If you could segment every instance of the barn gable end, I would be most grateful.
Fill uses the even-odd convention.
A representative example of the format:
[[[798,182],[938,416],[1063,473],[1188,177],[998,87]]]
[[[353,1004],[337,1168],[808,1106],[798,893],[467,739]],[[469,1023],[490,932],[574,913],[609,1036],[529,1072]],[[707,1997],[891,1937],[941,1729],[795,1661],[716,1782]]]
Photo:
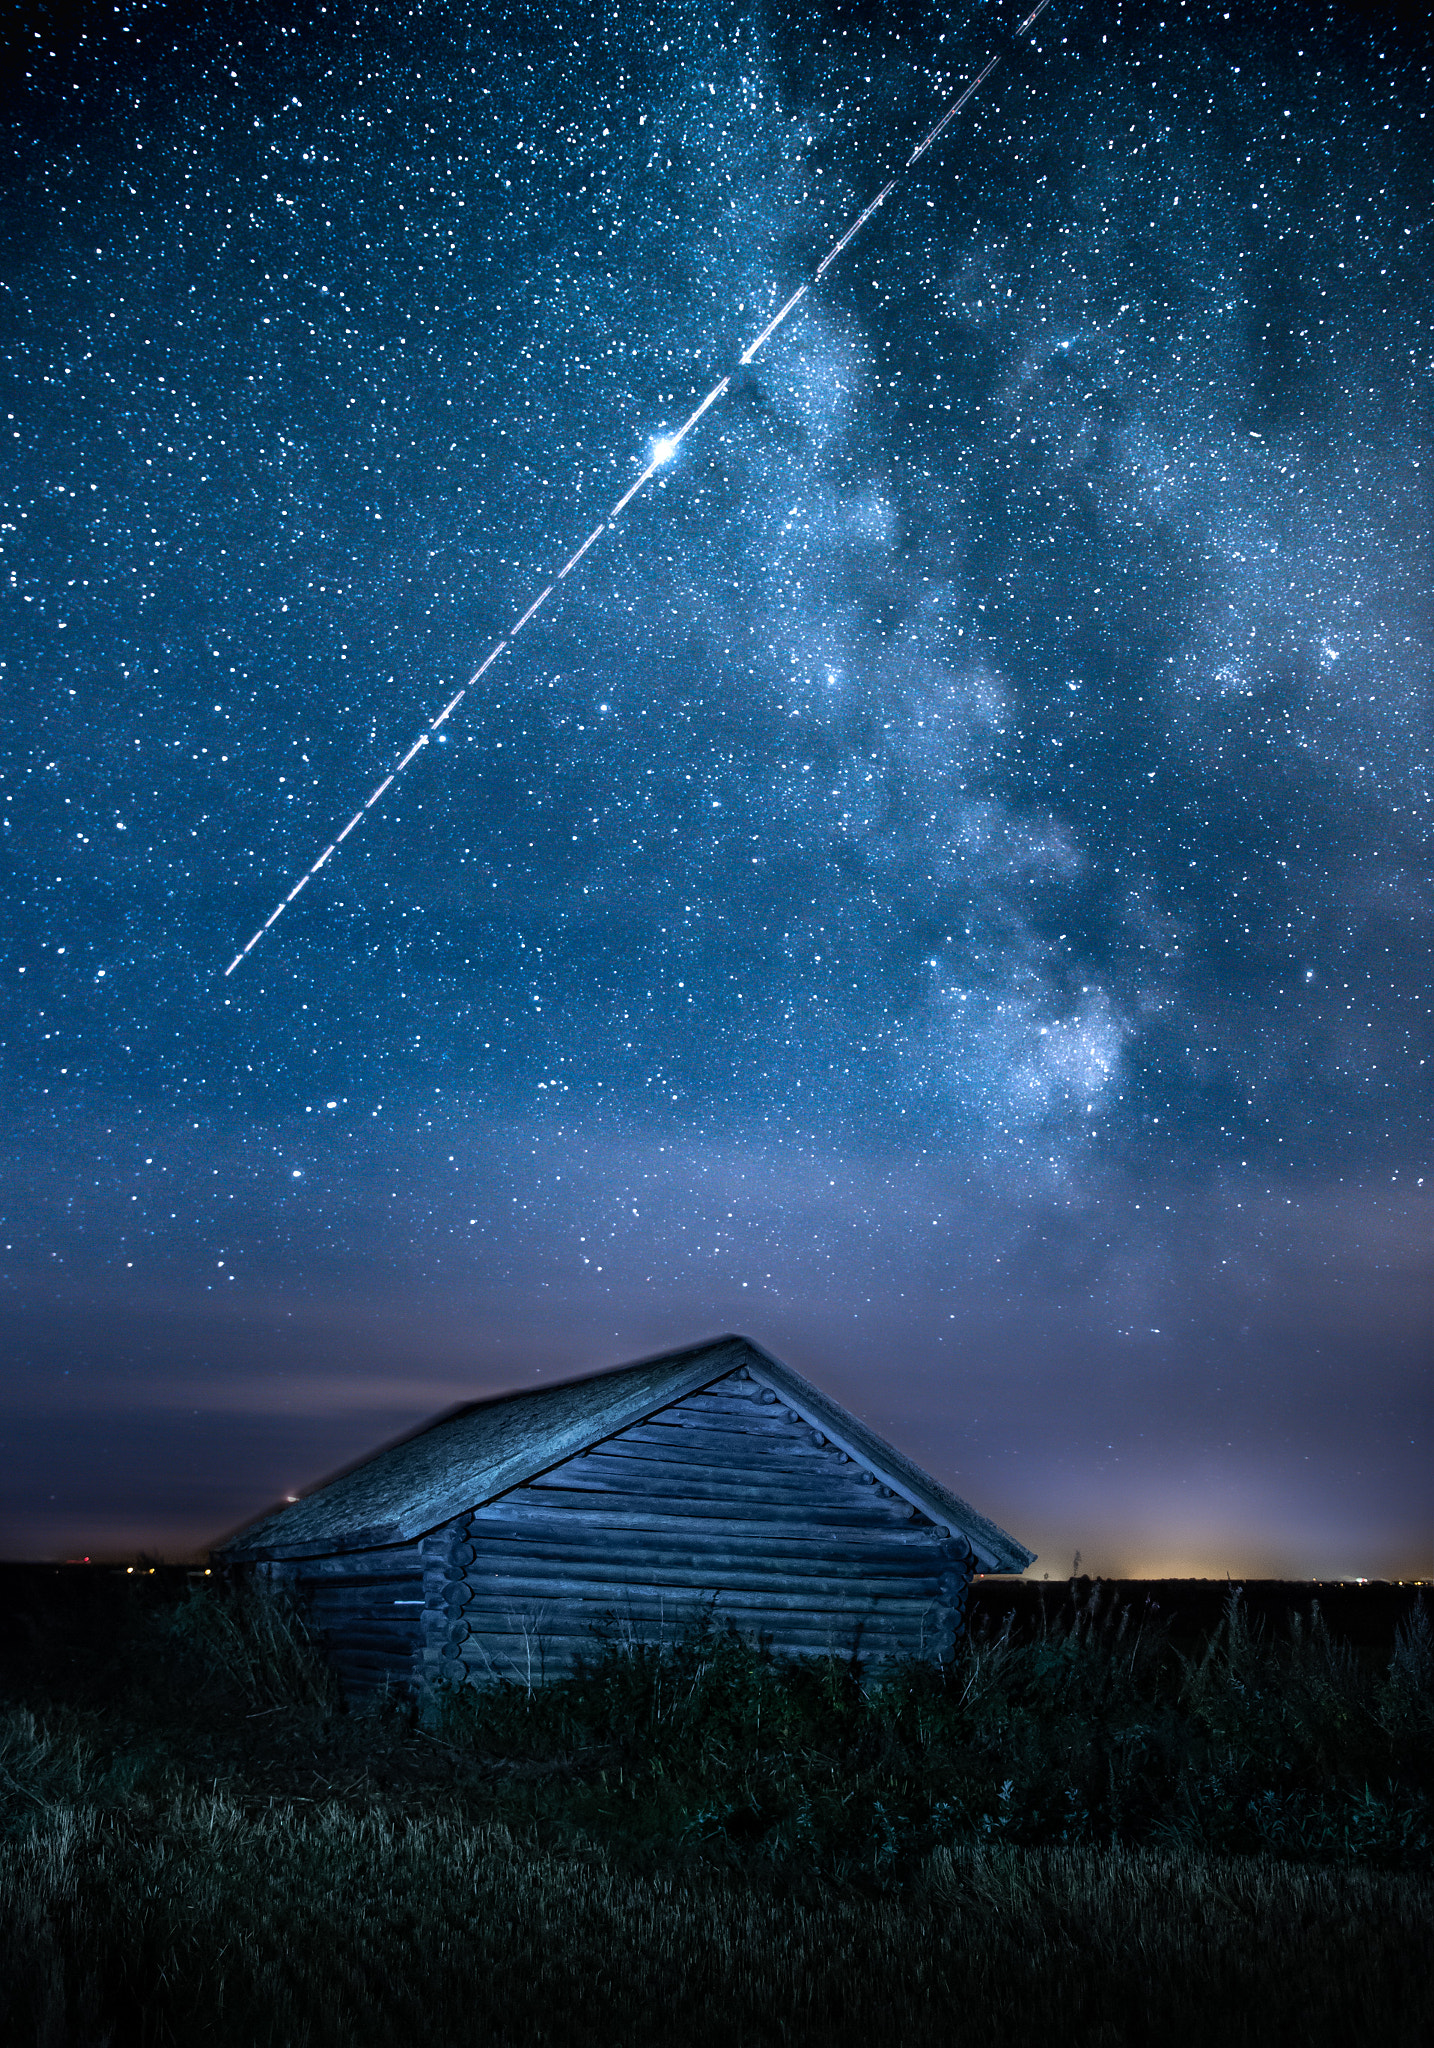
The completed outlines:
[[[428,1544],[428,1633],[424,1666],[428,1678],[534,1677],[570,1668],[574,1656],[593,1651],[595,1631],[613,1627],[648,1640],[667,1638],[701,1612],[768,1639],[781,1652],[932,1656],[947,1653],[959,1625],[972,1563],[970,1545],[926,1516],[775,1392],[745,1373],[719,1379],[463,1516]]]
[[[359,1688],[510,1677],[527,1682],[565,1672],[607,1632],[665,1641],[703,1612],[766,1640],[779,1652],[929,1658],[947,1655],[961,1624],[967,1586],[974,1569],[1022,1569],[1032,1555],[807,1382],[743,1338],[727,1338],[626,1369],[461,1409],[243,1531],[215,1555],[298,1585],[346,1683]]]

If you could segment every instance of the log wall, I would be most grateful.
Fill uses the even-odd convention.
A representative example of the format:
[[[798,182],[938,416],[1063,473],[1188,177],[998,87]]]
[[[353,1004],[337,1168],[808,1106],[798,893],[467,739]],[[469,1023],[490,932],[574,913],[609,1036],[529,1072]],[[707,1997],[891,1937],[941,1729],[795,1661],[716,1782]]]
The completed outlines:
[[[506,1676],[528,1682],[565,1672],[606,1633],[668,1641],[705,1608],[786,1653],[858,1653],[872,1659],[945,1656],[960,1625],[972,1561],[964,1539],[935,1525],[757,1382],[735,1376],[684,1400],[460,1518],[425,1541],[425,1675],[456,1680]]]
[[[424,1634],[424,1560],[421,1546],[415,1543],[325,1558],[304,1559],[274,1572],[297,1590],[332,1663],[349,1691],[363,1693],[385,1685],[409,1689],[421,1675]]]

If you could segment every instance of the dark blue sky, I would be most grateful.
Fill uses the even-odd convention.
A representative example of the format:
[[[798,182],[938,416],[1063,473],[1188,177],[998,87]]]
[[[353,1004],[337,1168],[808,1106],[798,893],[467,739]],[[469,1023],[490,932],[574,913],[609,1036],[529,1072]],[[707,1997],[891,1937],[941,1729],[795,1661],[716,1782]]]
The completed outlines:
[[[17,16],[4,118],[3,826],[5,831],[2,1553],[188,1550],[447,1402],[740,1327],[819,1381],[1041,1554],[1041,1570],[1367,1573],[1434,1571],[1430,1502],[1430,69],[1423,35],[1392,14],[1060,1],[646,493],[232,978],[225,964],[398,757],[1016,20],[1017,9],[813,6],[131,6]]]

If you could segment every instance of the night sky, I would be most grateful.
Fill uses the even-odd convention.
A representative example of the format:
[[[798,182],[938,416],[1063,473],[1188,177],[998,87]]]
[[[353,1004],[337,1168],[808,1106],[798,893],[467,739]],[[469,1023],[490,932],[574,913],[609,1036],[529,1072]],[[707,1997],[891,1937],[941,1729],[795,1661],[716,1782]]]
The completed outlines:
[[[2,1556],[184,1554],[445,1405],[739,1328],[808,1374],[1036,1551],[1042,1571],[1351,1574],[1434,1573],[1431,1227],[1431,144],[1429,48],[1410,16],[1295,6],[1052,4],[1025,50],[1008,45],[1018,8],[772,4],[121,5],[12,15],[3,114],[3,930]],[[989,54],[1007,60],[903,188],[235,973],[226,963]]]

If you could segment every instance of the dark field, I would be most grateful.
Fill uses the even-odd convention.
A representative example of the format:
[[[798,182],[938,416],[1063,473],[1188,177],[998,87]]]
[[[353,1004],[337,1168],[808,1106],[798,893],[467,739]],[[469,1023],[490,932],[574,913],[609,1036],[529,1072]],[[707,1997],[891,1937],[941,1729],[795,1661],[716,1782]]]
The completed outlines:
[[[454,2044],[852,2043],[1434,2043],[1434,1638],[1415,1588],[977,1583],[970,1638],[947,1670],[880,1674],[843,1661],[787,1666],[701,1622],[659,1653],[612,1639],[578,1679],[431,1701],[340,1700],[297,1615],[185,1573],[0,1567],[0,2039],[19,2044]]]

